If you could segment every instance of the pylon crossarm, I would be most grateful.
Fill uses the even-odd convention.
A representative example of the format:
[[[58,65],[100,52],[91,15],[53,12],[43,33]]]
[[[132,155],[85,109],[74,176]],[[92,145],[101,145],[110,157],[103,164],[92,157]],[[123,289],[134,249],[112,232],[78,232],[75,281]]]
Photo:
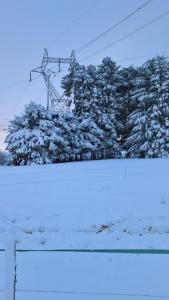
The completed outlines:
[[[71,58],[62,58],[48,57],[48,63],[59,63],[70,64],[71,62]]]

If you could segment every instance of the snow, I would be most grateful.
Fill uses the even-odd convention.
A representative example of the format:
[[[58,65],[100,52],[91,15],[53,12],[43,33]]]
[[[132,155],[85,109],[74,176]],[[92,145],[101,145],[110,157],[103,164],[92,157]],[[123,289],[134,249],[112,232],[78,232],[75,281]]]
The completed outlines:
[[[168,187],[169,169],[169,159],[120,159],[49,165],[18,167],[0,167],[0,248],[5,247],[7,238],[17,239],[17,248],[25,249],[82,248],[88,249],[99,248],[142,248],[169,249],[169,191]],[[169,295],[168,273],[169,267],[169,257],[165,255],[96,254],[84,253],[22,253],[18,252],[17,257],[17,289],[32,289],[100,292],[104,293],[164,295]],[[24,300],[57,299],[66,300],[79,299],[118,299],[123,300],[130,299],[141,299],[139,297],[85,295],[73,294],[33,294],[24,293]],[[2,271],[4,268],[4,253],[0,253],[0,291],[3,287]],[[17,300],[23,299],[23,293],[17,292]],[[147,300],[146,296],[141,298]]]

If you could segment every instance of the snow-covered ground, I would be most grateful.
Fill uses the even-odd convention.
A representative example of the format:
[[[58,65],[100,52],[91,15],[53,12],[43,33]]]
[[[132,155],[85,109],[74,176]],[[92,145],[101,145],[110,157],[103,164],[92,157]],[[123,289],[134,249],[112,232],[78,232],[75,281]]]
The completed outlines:
[[[0,167],[0,248],[4,247],[7,239],[16,238],[18,248],[42,249],[63,248],[152,248],[169,249],[169,159],[132,160],[109,160],[25,167]],[[84,299],[126,299],[140,299],[137,294],[152,294],[154,299],[161,299],[159,295],[169,295],[169,256],[161,255],[98,254],[70,253],[37,253],[17,253],[17,259],[18,289],[38,289],[68,291],[80,291],[125,294],[136,294],[131,297],[104,295],[92,295],[66,294],[25,294],[18,292],[16,300],[27,299],[35,300],[44,299],[52,300],[57,298],[61,300]],[[4,269],[4,254],[0,252],[0,270]],[[3,279],[0,283],[0,289],[3,289]],[[142,299],[149,299],[145,295]]]

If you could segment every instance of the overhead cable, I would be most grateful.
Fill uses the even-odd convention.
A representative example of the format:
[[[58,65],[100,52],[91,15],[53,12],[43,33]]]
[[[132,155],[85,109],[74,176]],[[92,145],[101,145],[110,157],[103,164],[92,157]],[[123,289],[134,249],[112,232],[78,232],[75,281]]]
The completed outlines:
[[[138,7],[133,11],[116,23],[114,24],[104,31],[91,40],[82,47],[77,50],[76,52],[79,53],[81,52],[93,44],[101,38],[103,37],[110,32],[122,24],[133,16],[139,12],[147,6],[152,2],[155,0],[149,0],[145,2],[140,6]]]
[[[130,32],[119,39],[98,50],[91,54],[87,56],[80,60],[81,61],[87,60],[87,59],[92,57],[104,51],[121,42],[131,36],[137,33],[138,32],[139,32],[156,22],[163,18],[169,14],[169,10],[165,12],[158,16],[141,26]]]

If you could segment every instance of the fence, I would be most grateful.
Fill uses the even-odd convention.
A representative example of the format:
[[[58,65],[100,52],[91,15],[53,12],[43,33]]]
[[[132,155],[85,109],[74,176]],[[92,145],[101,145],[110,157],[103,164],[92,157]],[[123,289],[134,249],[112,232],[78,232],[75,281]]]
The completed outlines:
[[[6,266],[6,273],[5,296],[5,300],[16,300],[16,293],[44,293],[66,295],[74,295],[97,296],[110,296],[139,297],[143,297],[157,299],[165,299],[163,298],[169,299],[169,295],[161,295],[139,294],[130,294],[103,292],[72,291],[72,290],[67,291],[61,290],[41,290],[17,289],[16,286],[17,264],[17,253],[34,252],[49,252],[62,253],[60,252],[67,253],[87,253],[94,254],[92,253],[107,254],[129,254],[152,255],[169,255],[169,249],[41,249],[37,250],[23,249],[16,249],[16,242],[13,242],[8,245],[6,249],[0,249],[0,252],[6,252],[7,263]]]

